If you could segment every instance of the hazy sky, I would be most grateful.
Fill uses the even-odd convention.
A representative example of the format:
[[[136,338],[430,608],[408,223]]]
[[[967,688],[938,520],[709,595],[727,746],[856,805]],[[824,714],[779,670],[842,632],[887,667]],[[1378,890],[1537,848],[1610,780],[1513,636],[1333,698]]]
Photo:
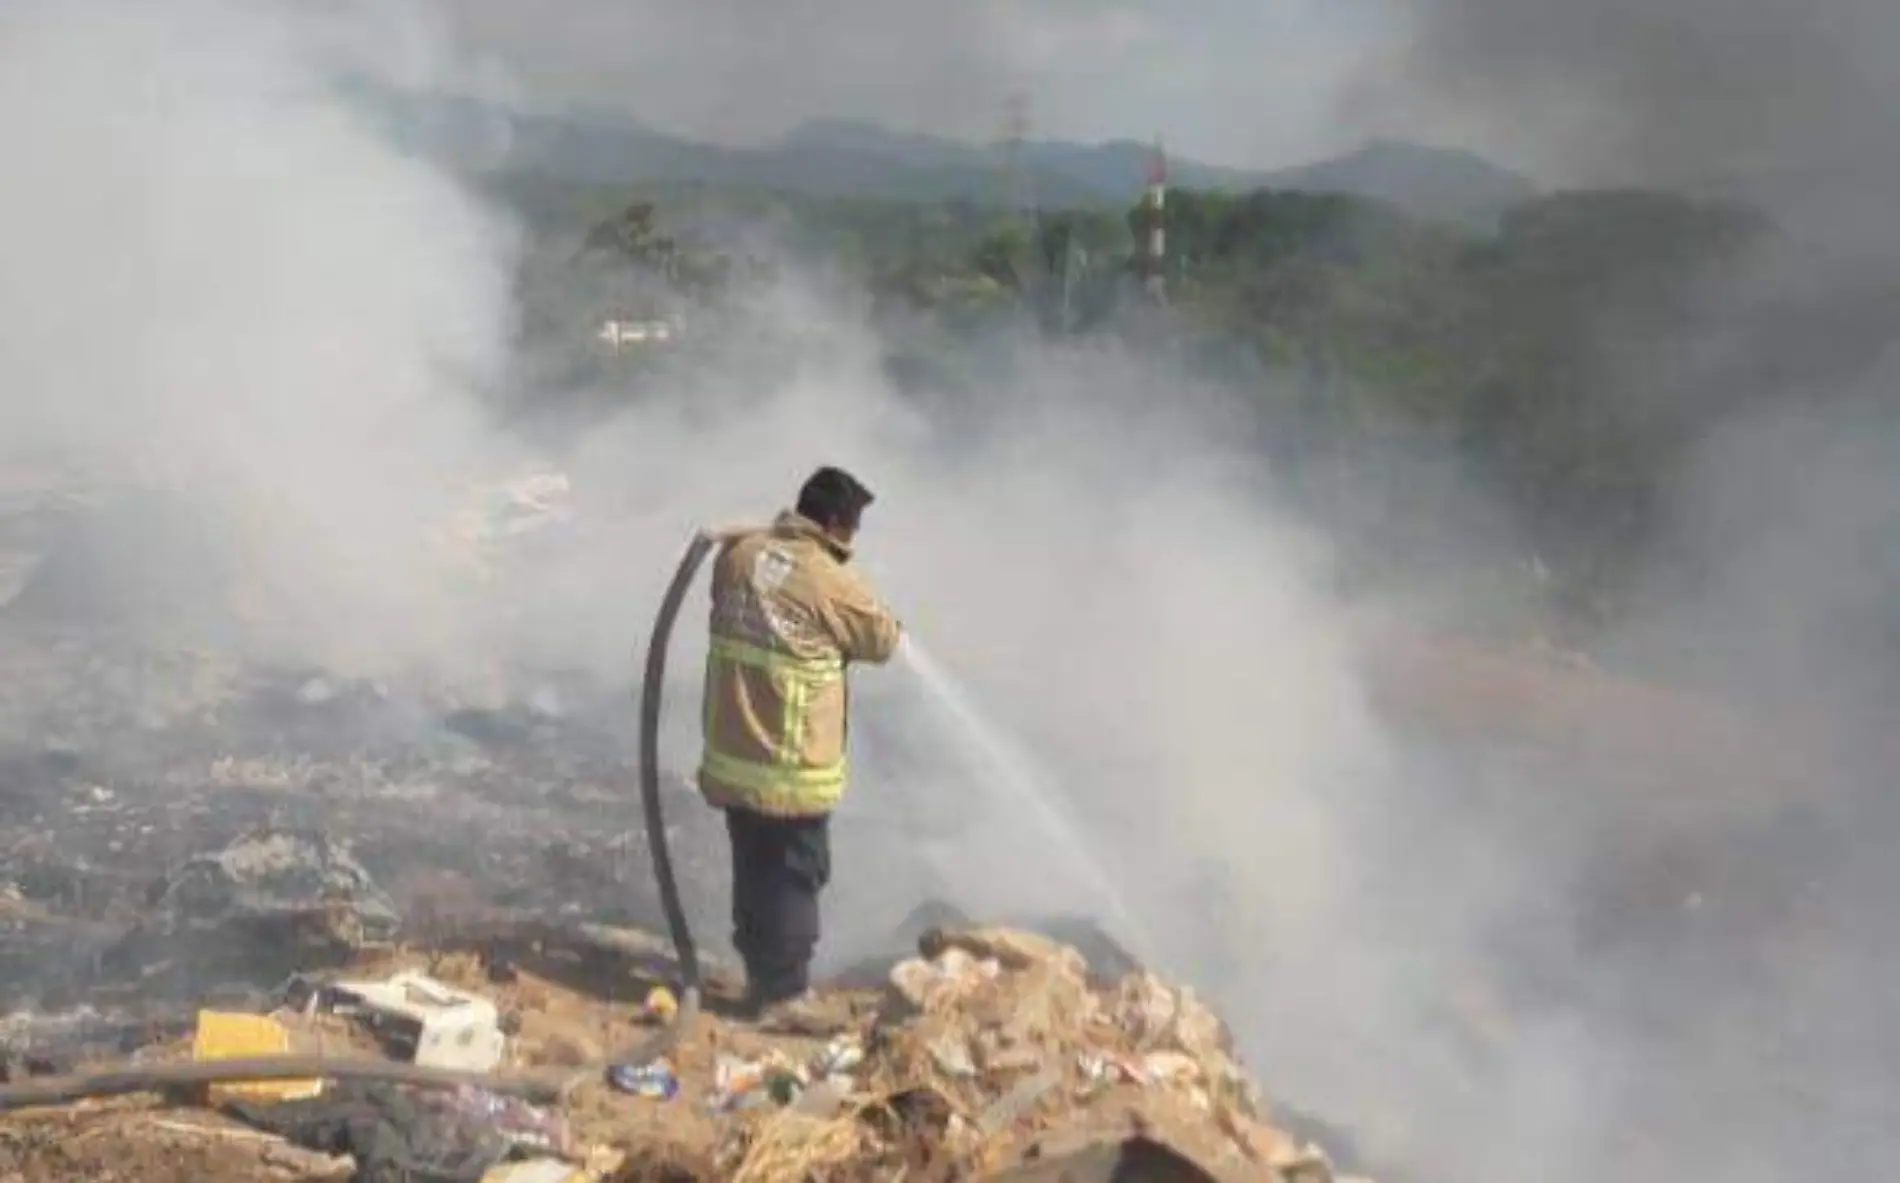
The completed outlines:
[[[1175,152],[1215,163],[1262,166],[1300,162],[1383,134],[1471,148],[1551,182],[1681,178],[1735,170],[1858,171],[1869,158],[1892,159],[1900,139],[1888,114],[1899,99],[1900,5],[1892,0],[662,0],[658,0],[390,0],[374,8],[399,32],[382,47],[419,81],[535,106],[585,104],[637,115],[659,128],[732,143],[768,140],[806,118],[836,116],[874,119],[893,127],[988,140],[1000,133],[1009,94],[1020,88],[1030,100],[1033,135],[1088,140],[1163,137]]]
[[[1394,0],[1393,19],[1406,24],[1387,33],[1392,55],[1362,78],[1356,98],[1370,111],[1416,111],[1463,126],[1472,137],[1562,159],[1566,172],[1682,177],[1739,172],[1802,173],[1808,183],[1881,191],[1884,201],[1900,189],[1900,128],[1891,115],[1900,99],[1900,4],[1892,0],[1402,0]]]
[[[557,0],[533,5],[514,0],[457,0],[434,9],[465,53],[463,86],[504,90],[531,102],[578,101],[631,111],[662,128],[723,140],[768,139],[806,117],[869,117],[903,128],[990,139],[1003,125],[1007,95],[1020,87],[1030,99],[1032,135],[1087,139],[1163,137],[1181,153],[1214,162],[1265,165],[1299,160],[1355,142],[1363,129],[1341,126],[1334,116],[1342,90],[1368,63],[1389,27],[1374,0],[678,0]]]

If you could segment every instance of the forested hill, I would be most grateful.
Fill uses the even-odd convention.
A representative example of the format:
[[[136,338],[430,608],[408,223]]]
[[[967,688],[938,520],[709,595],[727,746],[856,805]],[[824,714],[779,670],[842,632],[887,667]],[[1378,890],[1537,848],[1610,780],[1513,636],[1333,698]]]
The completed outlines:
[[[1761,400],[1849,397],[1892,336],[1900,289],[1889,285],[1819,299],[1791,284],[1762,283],[1760,260],[1785,246],[1768,220],[1746,208],[1645,191],[1564,192],[1519,203],[1484,231],[1410,216],[1392,205],[1340,194],[1179,190],[1168,207],[1172,338],[1202,372],[1239,391],[1259,408],[1265,445],[1316,498],[1322,457],[1358,457],[1351,497],[1383,540],[1373,553],[1434,552],[1431,538],[1407,540],[1418,483],[1387,471],[1377,454],[1393,440],[1403,461],[1436,450],[1483,485],[1512,516],[1498,537],[1536,554],[1550,595],[1577,619],[1605,619],[1664,528],[1672,483],[1691,447],[1729,414]],[[564,285],[574,248],[593,227],[596,265],[666,273],[704,290],[706,277],[758,273],[719,260],[802,257],[869,290],[880,310],[905,313],[893,347],[906,379],[972,392],[983,384],[957,373],[988,364],[984,329],[1018,322],[1058,335],[1114,334],[1139,298],[1129,278],[1137,210],[1093,205],[1026,216],[972,202],[837,198],[707,185],[576,186],[520,176],[490,179],[530,219],[547,260],[538,283]]]
[[[742,149],[703,143],[662,132],[618,112],[523,113],[461,97],[400,93],[359,80],[351,88],[362,108],[407,146],[476,171],[534,176],[553,184],[692,184],[769,189],[812,196],[999,203],[1013,186],[1004,180],[1005,146],[893,131],[867,121],[809,121],[772,144]],[[1503,209],[1534,194],[1531,182],[1470,153],[1383,140],[1334,159],[1276,171],[1227,168],[1180,158],[1170,160],[1171,182],[1188,189],[1332,191],[1382,200],[1419,217],[1473,226],[1489,225]],[[1029,139],[1016,150],[1016,190],[1043,207],[1120,206],[1141,191],[1152,147],[1130,139],[1091,144]]]

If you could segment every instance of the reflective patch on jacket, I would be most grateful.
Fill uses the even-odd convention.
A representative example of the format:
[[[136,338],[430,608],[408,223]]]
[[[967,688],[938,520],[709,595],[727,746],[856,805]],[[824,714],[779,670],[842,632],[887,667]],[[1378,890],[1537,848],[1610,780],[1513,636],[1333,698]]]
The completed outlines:
[[[705,748],[698,776],[702,790],[714,805],[736,805],[776,816],[804,816],[826,813],[836,806],[845,788],[848,694],[844,672],[848,661],[885,661],[896,646],[897,624],[811,523],[783,514],[771,530],[737,538],[722,550],[713,570],[712,608],[703,720]]]

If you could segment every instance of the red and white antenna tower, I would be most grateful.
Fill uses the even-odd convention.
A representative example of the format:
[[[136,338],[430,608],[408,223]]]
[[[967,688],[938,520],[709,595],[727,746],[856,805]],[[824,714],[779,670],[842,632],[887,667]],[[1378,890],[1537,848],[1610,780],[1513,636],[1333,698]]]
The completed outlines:
[[[1144,203],[1146,231],[1142,270],[1145,290],[1149,296],[1157,301],[1165,300],[1165,201],[1167,182],[1167,160],[1161,140],[1157,137],[1150,159]]]

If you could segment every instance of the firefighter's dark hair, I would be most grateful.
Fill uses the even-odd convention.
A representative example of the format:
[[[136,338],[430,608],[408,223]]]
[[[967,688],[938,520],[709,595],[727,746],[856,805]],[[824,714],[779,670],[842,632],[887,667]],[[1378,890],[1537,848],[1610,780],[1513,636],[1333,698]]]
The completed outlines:
[[[857,529],[863,510],[875,500],[871,491],[847,471],[831,466],[818,468],[806,481],[800,490],[795,508],[800,515],[822,526]]]

